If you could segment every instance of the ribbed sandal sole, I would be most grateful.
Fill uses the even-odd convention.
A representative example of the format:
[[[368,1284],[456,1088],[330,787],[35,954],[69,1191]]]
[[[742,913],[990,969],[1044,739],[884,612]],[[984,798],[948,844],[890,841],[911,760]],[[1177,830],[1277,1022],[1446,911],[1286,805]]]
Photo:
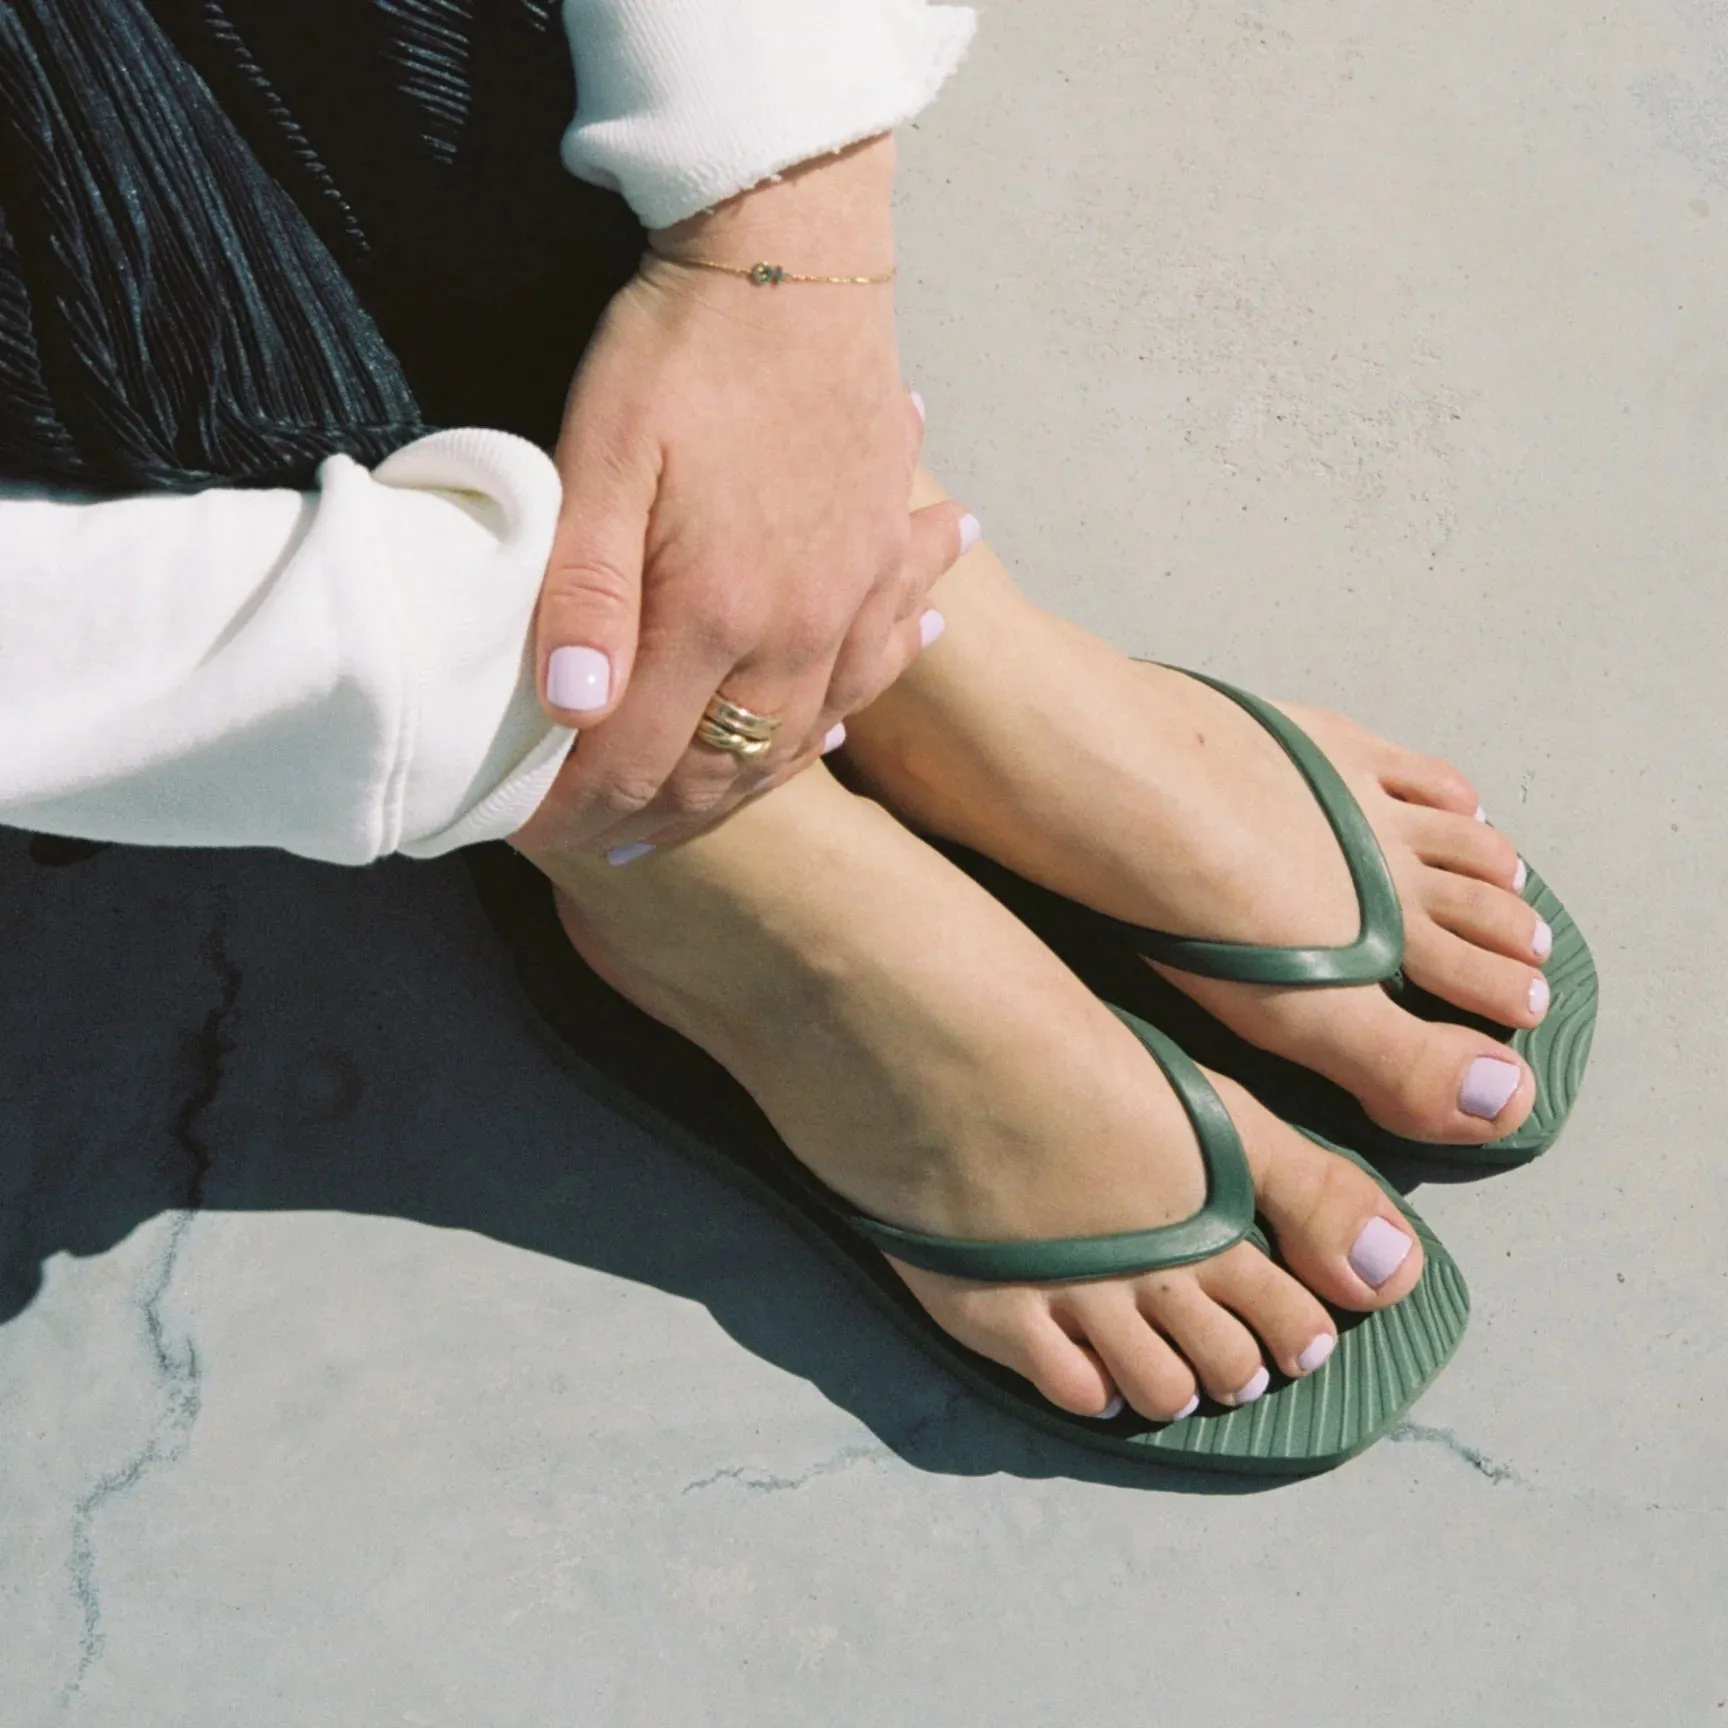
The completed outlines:
[[[749,1095],[706,1054],[624,1000],[586,966],[567,943],[545,880],[508,848],[498,845],[464,853],[486,914],[511,956],[529,1024],[548,1052],[592,1095],[709,1170],[751,1194],[833,1262],[922,1348],[979,1396],[1051,1435],[1155,1469],[1182,1469],[1270,1479],[1308,1475],[1337,1466],[1389,1432],[1454,1353],[1468,1322],[1469,1299],[1461,1271],[1424,1222],[1382,1182],[1423,1243],[1426,1269],[1415,1290],[1394,1308],[1370,1316],[1338,1312],[1339,1345],[1321,1370],[1294,1383],[1277,1376],[1267,1394],[1251,1405],[1231,1410],[1206,1403],[1181,1422],[1154,1424],[1128,1410],[1108,1421],[1075,1417],[1050,1405],[1024,1379],[958,1344],[927,1315],[883,1258],[812,1195],[813,1185]],[[1310,1136],[1368,1169],[1350,1149]]]

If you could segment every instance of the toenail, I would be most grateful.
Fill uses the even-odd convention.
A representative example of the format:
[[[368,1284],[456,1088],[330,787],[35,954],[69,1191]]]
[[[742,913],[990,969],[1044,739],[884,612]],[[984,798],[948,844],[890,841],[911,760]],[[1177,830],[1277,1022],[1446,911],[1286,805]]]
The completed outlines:
[[[1482,806],[1478,805],[1474,814],[1474,819],[1479,822],[1486,824],[1488,820],[1485,810]]]
[[[1551,954],[1553,946],[1553,933],[1550,925],[1544,920],[1539,920],[1532,941],[1532,950],[1539,959],[1545,959]]]
[[[1170,1420],[1174,1422],[1184,1420],[1198,1409],[1200,1402],[1199,1394],[1195,1393],[1190,1399]]]
[[[1538,974],[1530,983],[1528,994],[1528,1008],[1531,1015],[1538,1017],[1544,1016],[1551,1002],[1551,989],[1547,980]]]
[[[1110,1420],[1120,1415],[1126,1407],[1126,1401],[1121,1392],[1116,1392],[1111,1398],[1107,1404],[1098,1414],[1096,1419],[1102,1421]]]
[[[1336,1348],[1337,1338],[1333,1333],[1326,1332],[1316,1336],[1296,1358],[1297,1367],[1304,1373],[1311,1373],[1324,1364]]]
[[[1257,1401],[1266,1392],[1271,1378],[1268,1370],[1263,1363],[1246,1384],[1233,1395],[1229,1401],[1234,1407],[1240,1407]]]
[[[1514,892],[1522,893],[1528,880],[1529,873],[1527,863],[1519,857],[1511,886]]]
[[[1521,1071],[1515,1062],[1484,1056],[1473,1061],[1465,1074],[1458,1096],[1459,1109],[1464,1113],[1485,1120],[1491,1120],[1499,1114],[1518,1087]]]
[[[1351,1268],[1370,1287],[1379,1288],[1399,1269],[1413,1247],[1412,1238],[1382,1218],[1377,1216],[1367,1220],[1348,1255]]]
[[[630,843],[613,848],[606,852],[605,856],[608,863],[615,867],[625,866],[647,855],[655,850],[653,843]]]

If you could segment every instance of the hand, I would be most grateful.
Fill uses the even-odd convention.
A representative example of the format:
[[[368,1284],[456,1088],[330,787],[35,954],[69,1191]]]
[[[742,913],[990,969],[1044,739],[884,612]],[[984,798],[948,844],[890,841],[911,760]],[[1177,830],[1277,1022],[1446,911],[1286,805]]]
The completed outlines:
[[[538,849],[607,850],[686,837],[814,758],[839,721],[875,699],[920,651],[924,595],[977,532],[954,502],[908,511],[923,424],[900,380],[890,286],[769,285],[665,261],[680,254],[748,264],[763,258],[806,273],[876,274],[891,267],[891,141],[883,139],[806,169],[654,239],[657,252],[611,304],[574,383],[557,454],[566,502],[539,606],[538,664],[548,712],[581,732],[554,790],[515,840]],[[782,721],[771,752],[751,762],[693,741],[704,707],[715,694]]]

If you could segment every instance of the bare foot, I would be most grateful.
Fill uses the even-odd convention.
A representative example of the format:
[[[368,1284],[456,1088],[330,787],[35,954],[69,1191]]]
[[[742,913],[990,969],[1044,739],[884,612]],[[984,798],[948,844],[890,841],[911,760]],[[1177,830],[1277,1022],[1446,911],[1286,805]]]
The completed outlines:
[[[945,577],[932,598],[948,618],[947,632],[881,700],[849,722],[849,757],[880,796],[928,831],[960,841],[1052,889],[1119,918],[1175,933],[1276,945],[1347,943],[1357,932],[1356,900],[1339,848],[1311,794],[1274,740],[1232,701],[1184,675],[1131,660],[1092,636],[1029,604],[982,545]],[[1334,763],[1371,822],[1400,893],[1406,928],[1405,974],[1436,997],[1511,1028],[1535,1026],[1547,1012],[1550,991],[1541,971],[1553,934],[1518,894],[1525,872],[1509,840],[1477,819],[1477,792],[1455,768],[1386,743],[1333,713],[1286,708]],[[1160,971],[1252,1043],[1318,1071],[1353,1093],[1376,1122],[1400,1135],[1441,1143],[1480,1143],[1511,1132],[1531,1111],[1535,1077],[1511,1049],[1471,1027],[1416,1018],[1378,986],[1290,989],[1207,980],[1159,966]]]
[[[834,1189],[872,1215],[919,1231],[988,1241],[1087,1236],[1154,1227],[1192,1215],[1204,1198],[1203,1170],[1184,1111],[1137,1040],[1053,955],[999,905],[877,807],[812,768],[699,839],[616,870],[595,859],[535,858],[558,887],[563,924],[581,955],[623,994],[709,1051],[750,1091],[795,1155]],[[1201,1388],[1222,1404],[1249,1403],[1267,1388],[1267,1360],[1296,1378],[1320,1366],[1337,1340],[1325,1302],[1359,1311],[1391,1306],[1417,1284],[1423,1254],[1394,1205],[1367,1175],[1281,1124],[1232,1082],[1214,1079],[1243,1139],[1262,1214],[1276,1234],[1288,1270],[1247,1242],[1181,1270],[1062,1284],[978,1284],[895,1265],[931,1316],[964,1344],[1028,1377],[1052,1403],[1079,1415],[1103,1414],[1116,1392],[1154,1421],[1186,1415]]]

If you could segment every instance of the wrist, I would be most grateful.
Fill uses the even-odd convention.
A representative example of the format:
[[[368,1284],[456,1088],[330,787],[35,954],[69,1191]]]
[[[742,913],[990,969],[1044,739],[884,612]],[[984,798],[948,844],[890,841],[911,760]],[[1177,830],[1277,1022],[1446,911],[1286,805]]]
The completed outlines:
[[[893,134],[883,134],[830,156],[814,159],[709,211],[651,234],[652,249],[666,258],[695,257],[746,265],[765,260],[798,272],[867,275],[886,273],[894,268],[892,202],[895,150]]]

